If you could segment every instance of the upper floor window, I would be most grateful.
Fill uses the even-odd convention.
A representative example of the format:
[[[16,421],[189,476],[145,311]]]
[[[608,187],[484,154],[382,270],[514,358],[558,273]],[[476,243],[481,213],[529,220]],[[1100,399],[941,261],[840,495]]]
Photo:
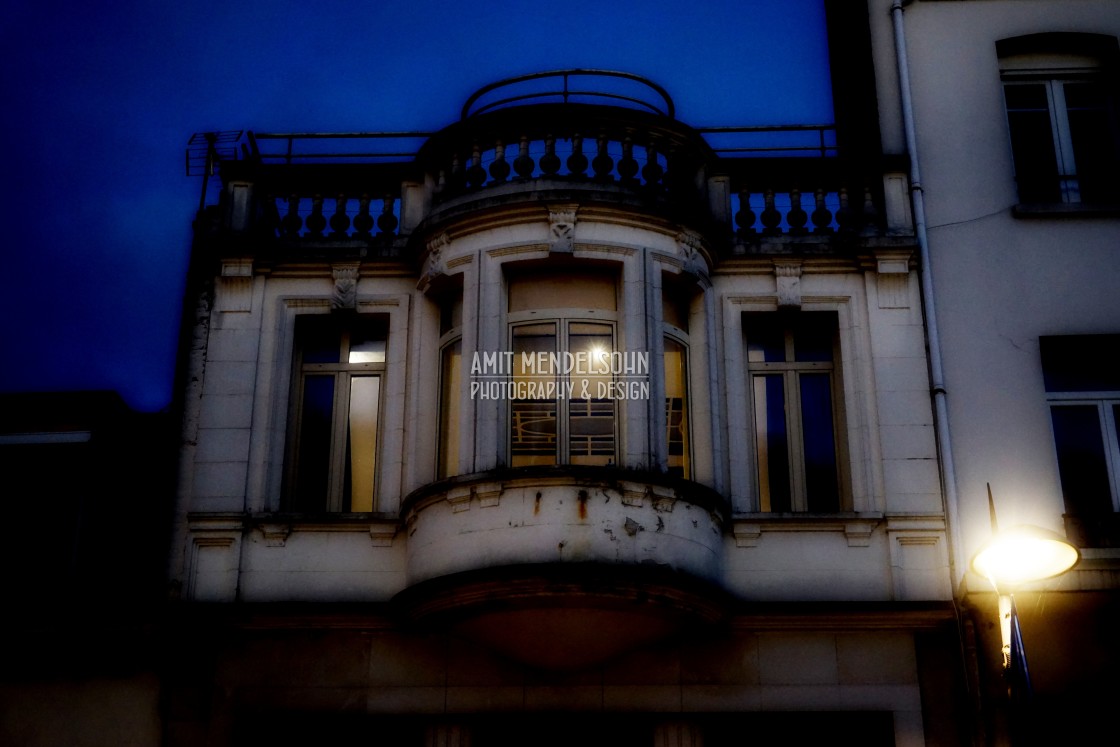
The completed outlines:
[[[837,353],[837,318],[835,312],[745,312],[743,321],[747,346],[747,364],[752,404],[760,510],[770,512],[810,511],[831,512],[840,510],[842,502],[841,461],[838,454],[839,412]]]
[[[379,407],[386,359],[387,319],[376,315],[306,315],[297,317],[295,333],[296,347],[286,497],[289,510],[304,512],[366,512],[373,511],[377,470]]]
[[[510,465],[514,467],[557,464],[606,465],[617,462],[617,404],[612,398],[599,396],[613,379],[609,360],[616,349],[617,302],[615,277],[612,273],[583,270],[576,272],[516,272],[508,278],[508,314],[513,367],[512,378],[519,394],[510,401],[509,440]]]
[[[1120,199],[1116,176],[1120,158],[1120,127],[1117,119],[1116,78],[1117,39],[1093,34],[1042,34],[1003,40],[997,44],[1020,203],[1113,204]]]
[[[459,285],[444,294],[440,301],[440,369],[438,458],[437,477],[441,479],[458,474],[461,427],[460,416],[460,395],[462,383],[462,327],[463,287]]]
[[[1116,511],[1120,511],[1120,366],[1115,362],[1120,351],[1120,335],[1077,335],[1056,337],[1041,337],[1040,344],[1045,386],[1050,409],[1061,485],[1067,513],[1067,528],[1074,540],[1083,545],[1113,545],[1120,541]]]

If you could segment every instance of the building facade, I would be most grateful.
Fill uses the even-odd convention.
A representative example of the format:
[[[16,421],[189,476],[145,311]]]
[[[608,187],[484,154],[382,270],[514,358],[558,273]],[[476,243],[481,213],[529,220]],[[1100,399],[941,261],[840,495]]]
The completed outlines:
[[[199,221],[195,278],[202,292],[192,322],[183,455],[170,574],[197,639],[167,697],[206,706],[179,710],[167,725],[171,737],[243,744],[329,730],[343,742],[382,733],[437,744],[585,741],[636,744],[732,744],[744,733],[771,733],[800,744],[848,727],[872,744],[955,743],[965,709],[946,517],[939,482],[915,235],[909,208],[905,157],[882,149],[868,16],[829,6],[837,124],[780,131],[788,140],[745,155],[726,142],[774,135],[745,128],[699,131],[676,119],[670,93],[634,75],[565,71],[504,81],[468,97],[459,121],[421,139],[414,156],[324,158],[315,136],[252,134],[240,157],[221,161],[221,198]]]

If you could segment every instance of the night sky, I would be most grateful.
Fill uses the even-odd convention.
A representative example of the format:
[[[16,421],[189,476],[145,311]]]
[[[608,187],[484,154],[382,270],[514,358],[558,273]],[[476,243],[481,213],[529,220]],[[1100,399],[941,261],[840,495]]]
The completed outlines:
[[[664,0],[464,3],[433,0],[364,3],[226,2],[27,2],[8,3],[0,31],[4,166],[0,316],[0,391],[112,389],[138,410],[158,410],[169,405],[185,267],[202,179],[185,175],[184,150],[191,133],[210,130],[325,131],[437,130],[455,121],[464,99],[487,83],[515,75],[571,67],[624,70],[645,76],[667,88],[677,104],[677,118],[693,126],[819,123],[833,122],[821,0]]]

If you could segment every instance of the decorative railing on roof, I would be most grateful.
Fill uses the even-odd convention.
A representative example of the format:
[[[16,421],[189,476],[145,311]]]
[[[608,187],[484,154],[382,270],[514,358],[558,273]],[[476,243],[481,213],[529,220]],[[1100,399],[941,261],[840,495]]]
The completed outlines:
[[[281,239],[329,241],[345,239],[392,243],[402,224],[402,183],[424,183],[433,207],[502,185],[535,182],[626,192],[670,212],[728,226],[740,243],[767,236],[841,233],[876,226],[881,196],[876,174],[844,172],[833,124],[691,128],[676,121],[673,100],[662,87],[637,75],[609,71],[576,69],[519,76],[480,88],[465,101],[460,121],[438,132],[247,133],[240,148],[226,148],[218,165],[254,182],[259,228]],[[730,194],[723,209],[708,194],[710,178],[723,176]]]

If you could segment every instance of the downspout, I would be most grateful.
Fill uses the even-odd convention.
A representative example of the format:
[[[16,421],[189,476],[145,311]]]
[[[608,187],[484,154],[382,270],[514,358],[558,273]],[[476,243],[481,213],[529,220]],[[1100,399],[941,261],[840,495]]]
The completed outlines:
[[[894,0],[891,8],[896,56],[898,67],[901,103],[907,150],[910,156],[910,187],[916,235],[920,253],[920,279],[923,311],[926,323],[936,435],[939,447],[941,479],[949,528],[951,575],[955,596],[959,586],[957,577],[967,566],[960,556],[962,545],[960,538],[959,503],[950,434],[947,398],[942,361],[924,206],[924,195],[921,179],[903,19],[903,0]]]

